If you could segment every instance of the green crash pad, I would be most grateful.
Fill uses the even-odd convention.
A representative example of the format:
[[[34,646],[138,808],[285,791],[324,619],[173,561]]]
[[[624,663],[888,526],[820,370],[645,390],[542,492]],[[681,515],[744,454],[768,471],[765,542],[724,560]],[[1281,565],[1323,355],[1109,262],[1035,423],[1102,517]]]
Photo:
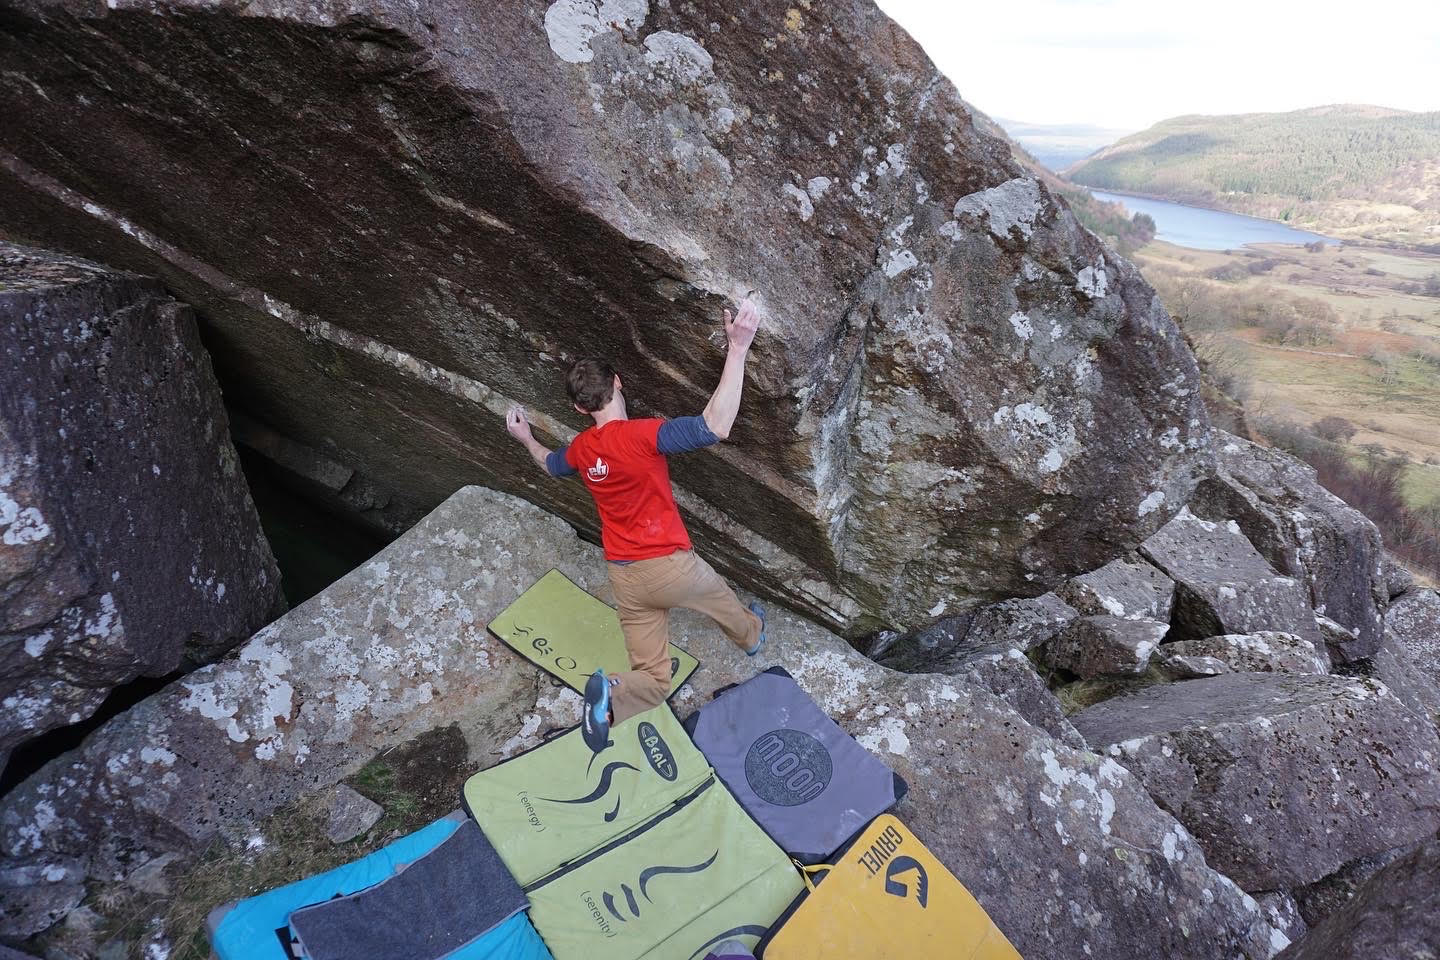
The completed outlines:
[[[602,846],[667,808],[711,776],[709,765],[666,704],[614,725],[610,735],[612,745],[596,755],[585,744],[578,728],[470,777],[463,790],[465,804],[518,882],[524,887]]]
[[[753,822],[723,785],[665,704],[613,727],[610,747],[593,755],[576,728],[471,777],[463,787],[466,806],[531,900],[531,918],[557,960],[696,960],[727,938],[753,945],[804,889],[798,874],[781,849]]]
[[[753,944],[804,889],[797,872],[776,845],[749,817],[712,774],[687,797],[603,848],[526,888],[531,901],[531,919],[557,960],[690,960],[730,936]]]
[[[584,591],[560,571],[552,569],[491,621],[488,628],[499,640],[581,693],[587,679],[599,667],[609,674],[631,669],[616,610]],[[698,666],[698,660],[672,643],[670,647],[672,684],[671,693],[678,689]]]

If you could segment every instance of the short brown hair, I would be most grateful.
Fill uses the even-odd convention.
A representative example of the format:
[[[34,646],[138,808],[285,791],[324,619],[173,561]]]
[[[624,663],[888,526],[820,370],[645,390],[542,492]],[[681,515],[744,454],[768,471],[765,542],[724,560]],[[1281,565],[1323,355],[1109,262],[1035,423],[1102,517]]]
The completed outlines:
[[[588,413],[602,409],[612,398],[616,372],[608,361],[587,357],[576,360],[567,371],[567,390],[573,403]]]

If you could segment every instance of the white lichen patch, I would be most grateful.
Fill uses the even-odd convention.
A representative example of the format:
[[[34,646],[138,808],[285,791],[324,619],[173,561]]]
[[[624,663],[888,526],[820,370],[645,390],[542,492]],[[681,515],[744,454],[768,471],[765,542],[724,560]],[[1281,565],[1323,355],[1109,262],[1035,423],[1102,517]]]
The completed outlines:
[[[1013,406],[1002,406],[992,416],[992,423],[997,428],[1005,430],[1009,442],[1018,447],[1031,447],[1037,450],[1036,468],[1042,474],[1051,474],[1059,471],[1068,459],[1080,447],[1073,424],[1058,422],[1044,406],[1027,401]]]
[[[1166,832],[1162,839],[1162,853],[1166,860],[1172,862],[1179,862],[1184,859],[1185,853],[1181,847],[1182,837],[1178,828]]]
[[[909,270],[918,265],[918,260],[910,250],[900,249],[893,252],[883,265],[883,270],[887,277],[893,278]]]
[[[54,635],[48,630],[33,635],[26,638],[24,645],[25,652],[32,658],[38,658],[43,655]]]
[[[808,181],[806,187],[806,192],[813,201],[822,198],[833,182],[830,177],[822,176],[817,176]]]
[[[929,373],[940,373],[955,350],[950,326],[938,312],[922,313],[917,310],[912,310],[892,321],[891,328],[905,347],[914,352],[920,367]],[[915,266],[914,259],[907,251],[901,251],[905,255],[899,263],[897,273]],[[890,268],[887,264],[887,274]]]
[[[681,84],[694,84],[713,76],[713,59],[703,45],[689,36],[669,31],[659,31],[647,37],[644,43],[646,63],[659,75]]]
[[[177,758],[176,754],[169,750],[162,747],[146,746],[141,749],[140,754],[141,762],[148,764],[158,764],[168,767],[173,765]]]
[[[0,542],[8,546],[22,546],[35,543],[48,538],[52,532],[41,511],[34,505],[22,506],[10,491],[14,488],[16,481],[14,469],[7,466],[0,469]],[[33,467],[33,459],[27,458],[24,465]]]
[[[182,681],[182,686],[189,691],[188,697],[181,703],[182,707],[197,713],[207,719],[218,720],[232,718],[239,707],[233,700],[228,703],[221,699],[222,695],[216,681],[195,683]]]
[[[953,209],[953,216],[958,220],[966,216],[987,218],[991,233],[999,239],[1010,240],[1012,230],[1018,230],[1024,240],[1030,240],[1035,222],[1042,209],[1042,201],[1038,182],[1032,178],[1020,177],[991,188],[971,194],[958,200]]]
[[[886,158],[882,165],[887,168],[891,176],[902,176],[908,166],[906,146],[900,143],[894,143],[887,146]],[[886,171],[877,168],[877,172],[882,174]]]
[[[1052,423],[1053,418],[1045,408],[1029,402],[1024,402],[1013,407],[1009,406],[1001,406],[991,418],[997,426],[1012,421],[1032,427],[1041,427]]]
[[[546,10],[545,27],[550,48],[561,59],[571,63],[585,63],[593,60],[594,54],[589,43],[595,36],[617,25],[626,30],[634,30],[642,24],[648,14],[648,0],[557,0]]]
[[[1093,299],[1099,299],[1106,296],[1108,288],[1108,277],[1102,261],[1100,266],[1088,266],[1079,271],[1076,278],[1076,289],[1083,294]]]
[[[1150,493],[1141,501],[1137,507],[1137,515],[1143,517],[1158,510],[1164,504],[1167,495],[1162,491],[1157,490]]]
[[[823,650],[816,654],[801,658],[797,663],[787,665],[799,685],[829,713],[837,713],[859,700],[861,691],[868,688],[878,670],[872,665],[867,667],[860,660],[859,653],[849,657],[837,650]]]
[[[1016,311],[1009,318],[1009,322],[1017,337],[1024,341],[1028,341],[1034,336],[1034,328],[1028,316],[1021,312]]]
[[[903,718],[891,716],[883,716],[868,731],[856,737],[857,742],[871,751],[878,752],[883,751],[897,755],[904,755],[909,751],[910,741],[905,732],[906,723]]]
[[[791,183],[785,183],[782,188],[783,193],[792,201],[792,206],[796,211],[802,221],[810,221],[814,211],[812,200],[808,193]]]

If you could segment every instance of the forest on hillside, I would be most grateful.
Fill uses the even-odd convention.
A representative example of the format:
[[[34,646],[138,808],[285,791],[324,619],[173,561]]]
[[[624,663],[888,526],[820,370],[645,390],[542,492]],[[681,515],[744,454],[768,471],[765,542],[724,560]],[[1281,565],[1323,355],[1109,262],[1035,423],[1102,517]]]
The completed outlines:
[[[1187,116],[1169,119],[1104,149],[1065,172],[1070,180],[1089,187],[1142,194],[1294,222],[1340,234],[1349,239],[1376,239],[1422,246],[1440,243],[1440,112],[1412,113],[1365,107],[1333,107],[1287,113],[1228,116]]]

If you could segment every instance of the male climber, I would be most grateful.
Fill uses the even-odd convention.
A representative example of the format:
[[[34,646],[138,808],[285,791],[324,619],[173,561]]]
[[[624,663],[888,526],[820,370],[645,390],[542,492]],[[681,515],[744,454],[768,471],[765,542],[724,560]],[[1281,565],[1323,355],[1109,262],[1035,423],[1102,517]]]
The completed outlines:
[[[701,415],[672,419],[629,420],[620,378],[608,362],[590,358],[578,359],[567,371],[567,390],[576,410],[595,421],[567,446],[552,452],[534,438],[522,407],[513,405],[507,413],[507,429],[551,477],[580,474],[601,518],[603,546],[631,669],[608,677],[599,669],[586,682],[582,735],[596,753],[606,747],[610,726],[662,703],[670,693],[669,609],[681,606],[713,617],[730,640],[752,657],[765,645],[764,610],[757,602],[744,608],[733,591],[706,561],[696,556],[672,495],[666,456],[696,450],[727,438],[736,418],[742,393],[745,360],[759,324],[755,306],[747,297],[734,317],[724,311],[728,351],[720,381]]]

